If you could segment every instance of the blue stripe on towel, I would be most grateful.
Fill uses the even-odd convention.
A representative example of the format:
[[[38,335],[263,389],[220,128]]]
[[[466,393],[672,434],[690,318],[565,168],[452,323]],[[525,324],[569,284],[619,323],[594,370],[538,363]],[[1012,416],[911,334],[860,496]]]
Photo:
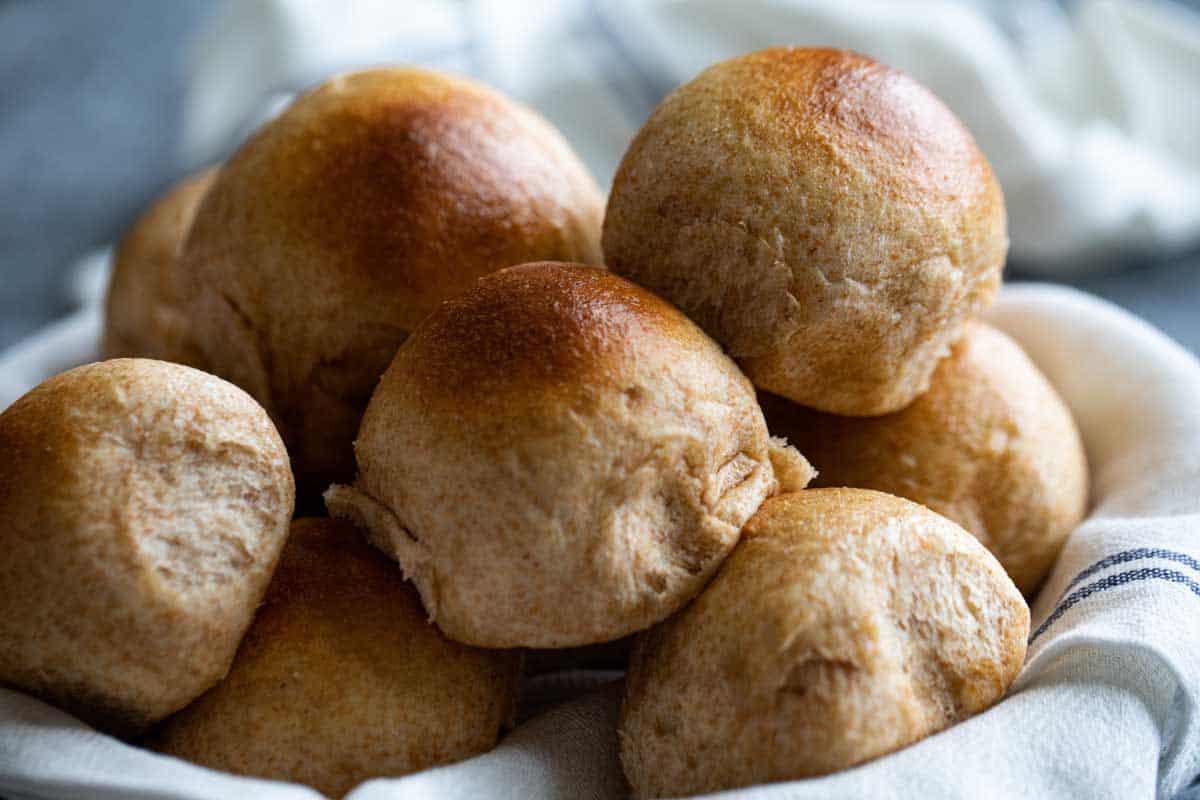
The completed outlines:
[[[1156,567],[1147,567],[1107,576],[1072,593],[1059,603],[1055,609],[1029,638],[1030,645],[1067,611],[1075,605],[1094,594],[1123,585],[1144,580],[1161,580],[1186,586],[1198,597],[1200,597],[1200,584],[1178,571]],[[1176,553],[1172,553],[1174,556],[1189,557]],[[1171,553],[1171,551],[1158,551]]]
[[[1172,561],[1182,564],[1200,573],[1200,562],[1185,554],[1174,551],[1155,548],[1138,548],[1119,552],[1104,558],[1080,572],[1067,586],[1063,591],[1063,595],[1070,591],[1073,587],[1093,574],[1106,568],[1136,560],[1152,558]]]

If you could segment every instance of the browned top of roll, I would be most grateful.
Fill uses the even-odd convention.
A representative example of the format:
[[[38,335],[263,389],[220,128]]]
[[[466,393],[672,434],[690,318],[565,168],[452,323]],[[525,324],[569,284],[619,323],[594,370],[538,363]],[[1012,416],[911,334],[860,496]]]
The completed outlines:
[[[721,358],[719,348],[680,312],[650,292],[602,269],[578,264],[543,262],[510,267],[480,280],[474,289],[448,302],[427,320],[412,348],[403,349],[395,377],[421,386],[423,398],[461,404],[495,401],[498,392],[538,400],[554,389],[576,392],[619,381],[620,363],[632,365],[646,348],[679,347],[689,351],[710,351],[718,363],[736,374],[732,364]]]
[[[248,142],[231,162],[225,179],[218,183],[212,206],[205,212],[196,245],[209,243],[209,222],[233,222],[224,243],[234,248],[272,245],[257,237],[275,237],[282,251],[302,247],[319,258],[275,274],[249,273],[268,280],[291,276],[293,285],[260,286],[287,296],[327,288],[354,292],[362,301],[379,302],[381,288],[400,294],[406,302],[393,304],[392,324],[411,329],[439,301],[466,289],[482,272],[526,260],[532,251],[597,262],[599,253],[584,235],[573,241],[566,206],[571,194],[595,196],[590,211],[599,214],[597,190],[558,133],[533,112],[473,81],[417,69],[382,69],[337,77],[302,98]],[[254,199],[238,203],[245,192]]]
[[[418,69],[382,69],[337,77],[297,100],[281,117],[264,127],[232,160],[198,221],[192,246],[194,257],[247,282],[246,288],[277,292],[281,300],[300,297],[337,304],[353,298],[372,304],[386,303],[392,311],[391,324],[410,329],[441,300],[465,290],[481,273],[524,260],[535,250],[595,262],[599,251],[583,237],[570,242],[568,212],[557,205],[575,193],[594,196],[591,211],[599,215],[597,190],[559,134],[535,113],[472,81]],[[241,269],[212,258],[249,249],[261,251],[255,269]],[[311,258],[301,263],[273,263],[270,256],[304,250]],[[321,289],[337,290],[336,297],[317,294]]]
[[[778,47],[751,53],[724,63],[703,74],[695,83],[693,103],[711,101],[745,113],[741,120],[744,130],[762,135],[758,140],[788,153],[796,162],[839,161],[846,169],[849,181],[857,178],[856,167],[887,178],[886,189],[895,201],[962,207],[992,190],[992,171],[965,126],[931,91],[903,72],[853,52],[829,48],[798,48]]]

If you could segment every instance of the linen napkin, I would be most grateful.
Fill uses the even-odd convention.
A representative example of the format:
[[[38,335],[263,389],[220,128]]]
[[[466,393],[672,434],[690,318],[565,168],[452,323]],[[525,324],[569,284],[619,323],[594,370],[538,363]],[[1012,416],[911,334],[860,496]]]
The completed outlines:
[[[1103,301],[1074,290],[1047,285],[1017,285],[1004,288],[990,319],[1020,342],[1061,392],[1078,420],[1090,459],[1094,492],[1092,514],[1070,538],[1035,606],[1029,658],[1010,695],[994,708],[899,752],[824,778],[743,789],[723,796],[767,800],[814,798],[1138,798],[1181,796],[1200,772],[1200,366],[1192,356],[1144,322]],[[615,727],[621,689],[612,674],[566,673],[538,679],[525,687],[528,698],[550,709],[519,726],[490,754],[410,776],[369,781],[349,795],[354,800],[461,800],[480,798],[617,800],[627,793],[617,758]],[[226,775],[131,747],[93,731],[67,715],[19,692],[0,690],[0,796],[19,798],[139,798],[161,800],[216,800],[240,796],[284,800],[318,797],[305,787]],[[85,312],[23,347],[0,357],[0,404],[45,376],[93,356],[98,327],[95,312]]]

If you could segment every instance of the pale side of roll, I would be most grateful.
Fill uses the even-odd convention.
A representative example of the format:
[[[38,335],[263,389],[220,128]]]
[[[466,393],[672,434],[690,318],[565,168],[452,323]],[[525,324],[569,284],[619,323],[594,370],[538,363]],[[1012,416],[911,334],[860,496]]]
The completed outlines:
[[[0,683],[38,696],[107,731],[131,735],[189,703],[223,677],[266,587],[285,539],[293,508],[294,491],[287,453],[267,414],[245,392],[218,378],[184,366],[144,359],[118,359],[82,366],[45,381],[0,414],[0,540]]]
[[[123,238],[114,255],[112,273],[105,300],[105,322],[101,349],[105,358],[132,357],[151,358],[193,365],[197,360],[185,315],[180,308],[181,290],[174,263],[179,257],[196,211],[216,176],[217,168],[211,168],[180,181],[146,210]]]
[[[780,398],[763,394],[760,399],[772,433],[787,437],[811,459],[820,474],[818,485],[871,488],[901,496],[923,504],[955,521],[989,548],[1025,595],[1032,596],[1049,571],[1065,539],[1084,517],[1088,498],[1088,465],[1080,435],[1069,410],[1051,385],[1016,343],[997,329],[974,322],[935,372],[929,390],[904,410],[877,418],[844,418],[804,409]]]
[[[992,555],[956,524],[912,502],[866,489],[812,489],[768,499],[746,526],[741,540],[706,590],[682,612],[640,636],[630,663],[618,732],[622,765],[637,797],[675,797],[832,773],[892,752],[988,708],[1002,697],[1023,664],[1030,617],[1022,596]]]

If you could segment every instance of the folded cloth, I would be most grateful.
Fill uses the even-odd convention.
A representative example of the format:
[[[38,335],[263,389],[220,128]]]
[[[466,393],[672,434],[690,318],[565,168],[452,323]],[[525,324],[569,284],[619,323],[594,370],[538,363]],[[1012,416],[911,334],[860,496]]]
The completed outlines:
[[[1079,422],[1093,471],[1093,512],[1067,543],[1035,605],[1029,659],[1010,696],[989,711],[892,755],[829,777],[748,789],[736,796],[766,800],[842,797],[1140,798],[1177,796],[1200,774],[1200,422],[1200,362],[1144,322],[1113,306],[1073,290],[1044,285],[1017,285],[1005,288],[990,318],[1020,342],[1062,393]],[[519,726],[495,751],[467,761],[402,778],[369,781],[349,796],[355,800],[445,800],[463,798],[621,798],[626,792],[617,758],[615,724],[621,690],[609,674],[571,674],[538,678],[526,691],[537,707],[576,695]],[[149,798],[201,800],[247,797],[287,800],[317,796],[306,788],[221,774],[123,744],[24,694],[0,689],[0,796],[20,798]],[[38,380],[92,354],[98,330],[94,312],[86,312],[0,360],[0,405]]]
[[[339,0],[228,0],[195,48],[188,79],[183,145],[187,167],[216,160],[291,93],[323,79],[332,71],[389,62],[419,63],[474,75],[533,105],[561,127],[601,180],[607,184],[629,139],[664,93],[717,60],[772,45],[832,45],[858,50],[909,72],[931,88],[967,123],[994,166],[1008,199],[1013,255],[1027,271],[1061,275],[1115,263],[1115,256],[1173,251],[1200,241],[1200,17],[1182,6],[1141,0],[1080,0],[1068,14],[1057,0],[979,0],[975,2],[863,0],[568,0],[551,4],[536,0],[361,2],[348,6]]]

